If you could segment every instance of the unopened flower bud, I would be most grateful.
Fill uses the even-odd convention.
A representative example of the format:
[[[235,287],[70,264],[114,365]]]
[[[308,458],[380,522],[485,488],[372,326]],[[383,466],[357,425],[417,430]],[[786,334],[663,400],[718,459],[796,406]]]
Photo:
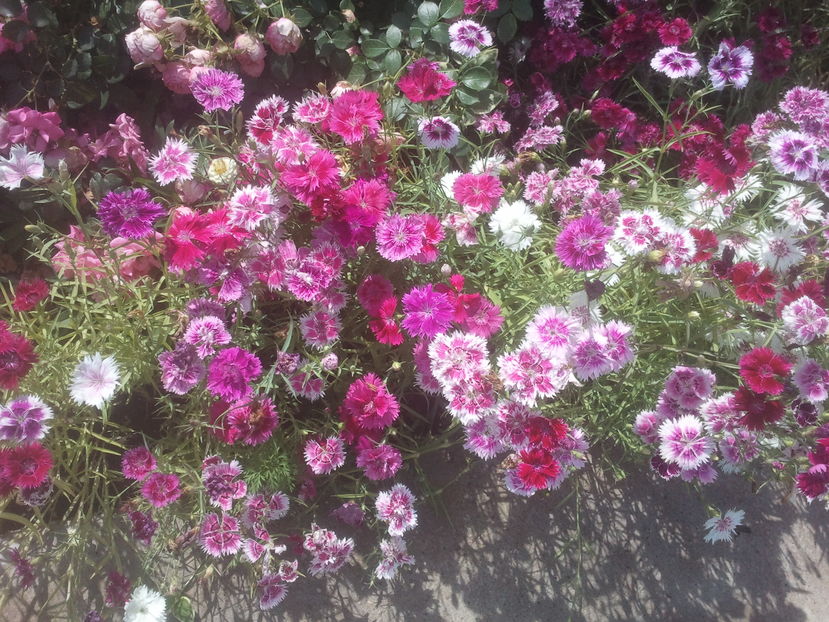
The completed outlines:
[[[299,28],[294,22],[287,18],[283,17],[270,24],[266,32],[265,38],[272,50],[279,55],[286,55],[297,51],[302,41],[302,35]]]

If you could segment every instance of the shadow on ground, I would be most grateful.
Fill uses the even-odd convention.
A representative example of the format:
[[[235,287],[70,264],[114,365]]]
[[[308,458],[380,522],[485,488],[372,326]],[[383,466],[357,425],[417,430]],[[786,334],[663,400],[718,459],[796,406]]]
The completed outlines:
[[[829,602],[824,598],[829,570],[829,527],[825,508],[782,496],[781,491],[767,488],[754,495],[748,482],[736,476],[725,476],[705,490],[705,501],[688,485],[679,481],[665,482],[646,472],[615,483],[590,465],[556,492],[526,500],[510,494],[500,485],[497,465],[476,463],[464,477],[450,484],[441,479],[457,471],[464,458],[457,452],[433,457],[423,464],[424,475],[435,488],[446,486],[438,507],[419,502],[419,527],[406,538],[418,564],[390,584],[370,581],[375,562],[369,555],[376,538],[368,528],[351,529],[322,514],[318,523],[356,540],[359,557],[335,577],[302,579],[291,586],[285,602],[272,612],[258,613],[249,578],[231,570],[192,590],[193,602],[200,622],[224,622],[256,620],[374,622],[548,621],[709,620],[810,622],[829,619]],[[708,544],[703,541],[706,501],[719,509],[744,508],[751,532],[739,535],[733,543]],[[3,620],[56,620],[52,614],[26,607],[26,602],[44,602],[48,597],[42,580],[35,587],[17,595],[10,607],[19,613]],[[412,488],[422,490],[423,481],[411,480]]]

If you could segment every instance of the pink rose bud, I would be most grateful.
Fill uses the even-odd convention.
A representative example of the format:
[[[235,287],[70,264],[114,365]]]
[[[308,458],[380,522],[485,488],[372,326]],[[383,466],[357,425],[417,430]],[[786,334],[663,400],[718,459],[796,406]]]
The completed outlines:
[[[205,0],[204,5],[205,11],[211,20],[220,30],[225,31],[231,26],[232,18],[228,10],[224,0]]]
[[[190,70],[187,66],[180,62],[172,62],[165,65],[161,71],[163,82],[168,89],[175,93],[184,94],[190,93]]]
[[[296,52],[302,41],[302,36],[298,26],[289,19],[283,17],[272,23],[268,28],[265,36],[269,45],[274,52],[279,55],[284,55]]]
[[[126,35],[125,42],[129,53],[133,61],[137,64],[145,63],[152,64],[162,60],[163,56],[163,50],[159,40],[155,33],[148,28],[142,26]]]
[[[162,30],[165,26],[165,21],[167,17],[167,10],[156,0],[146,0],[139,5],[137,12],[137,16],[142,25],[155,31]]]

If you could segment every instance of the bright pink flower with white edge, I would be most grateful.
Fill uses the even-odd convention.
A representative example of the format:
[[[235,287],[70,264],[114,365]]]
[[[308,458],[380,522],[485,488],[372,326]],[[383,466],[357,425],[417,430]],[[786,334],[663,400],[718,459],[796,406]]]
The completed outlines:
[[[477,215],[491,212],[497,205],[504,192],[503,186],[497,176],[492,175],[467,173],[459,176],[452,185],[453,198],[465,208],[465,212],[470,215]]]
[[[237,553],[242,548],[242,537],[239,531],[239,524],[237,519],[224,513],[221,518],[214,513],[208,513],[202,522],[200,533],[201,546],[205,552],[214,557],[221,557]]]
[[[571,373],[564,358],[551,356],[532,343],[525,342],[519,349],[514,352],[503,355],[498,358],[499,376],[503,383],[510,391],[512,398],[529,406],[534,406],[538,398],[545,398],[554,396],[571,380]]]
[[[184,181],[192,178],[198,155],[190,149],[189,145],[184,140],[169,138],[159,153],[150,159],[150,169],[157,182],[164,185],[176,181]]]
[[[660,454],[665,461],[676,464],[685,469],[694,469],[708,461],[714,448],[713,442],[705,433],[702,422],[698,417],[691,415],[687,415],[663,422],[659,428]]]
[[[342,466],[345,462],[345,451],[343,441],[338,437],[331,437],[319,440],[311,439],[306,442],[304,452],[305,462],[316,475],[328,474]]]
[[[486,373],[490,370],[489,356],[485,339],[474,334],[456,332],[438,335],[429,346],[428,351],[432,373],[441,385],[448,386],[468,380],[475,374],[479,372]]]
[[[341,328],[341,323],[339,318],[335,315],[323,310],[312,311],[300,317],[300,331],[305,342],[311,346],[319,349],[323,349],[331,344],[338,338]]]
[[[266,147],[270,145],[273,140],[276,129],[281,125],[285,115],[289,108],[289,104],[284,98],[275,95],[259,102],[247,122],[248,136],[261,146]]]
[[[376,509],[378,519],[388,523],[388,533],[393,536],[399,536],[417,525],[417,515],[413,507],[415,496],[407,487],[401,484],[397,484],[389,490],[379,493],[376,500]]]
[[[165,507],[178,499],[182,493],[178,476],[174,474],[168,474],[157,472],[153,472],[145,479],[141,488],[141,492],[145,499],[152,505],[157,508]]]

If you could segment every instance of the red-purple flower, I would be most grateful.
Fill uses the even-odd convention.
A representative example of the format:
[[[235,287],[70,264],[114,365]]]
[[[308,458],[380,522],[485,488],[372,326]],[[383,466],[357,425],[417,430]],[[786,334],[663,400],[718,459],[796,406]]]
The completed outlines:
[[[767,424],[775,422],[782,418],[784,414],[783,404],[778,400],[766,400],[764,395],[758,394],[744,387],[740,387],[735,393],[733,402],[735,409],[743,414],[739,422],[750,430],[763,430]]]
[[[15,289],[15,297],[13,303],[13,309],[19,312],[29,311],[35,308],[39,302],[46,298],[49,294],[49,285],[45,280],[38,278],[36,279],[20,281]]]
[[[122,456],[121,462],[123,475],[127,478],[140,481],[145,478],[157,468],[157,463],[156,459],[150,451],[145,446],[140,446],[126,451]]]
[[[774,395],[782,393],[784,386],[780,379],[788,376],[792,366],[790,362],[767,347],[755,348],[741,357],[739,363],[740,375],[749,387],[756,393]]]
[[[427,284],[421,287],[415,287],[408,294],[404,295],[402,299],[405,316],[402,322],[403,327],[411,336],[431,338],[447,330],[451,325],[454,311],[454,307],[450,299],[445,293],[436,291],[432,284]]]
[[[774,296],[776,292],[773,273],[767,268],[761,270],[759,266],[752,262],[741,262],[732,267],[730,277],[736,294],[739,299],[761,305]]]
[[[25,376],[37,360],[37,356],[34,352],[32,343],[22,336],[8,331],[7,326],[4,322],[0,321],[0,389],[11,390],[17,389],[20,379]]]
[[[359,449],[356,462],[358,467],[362,468],[369,479],[376,481],[390,478],[394,476],[402,465],[402,460],[400,452],[395,448],[389,445],[383,444],[373,446],[370,441],[366,441],[367,446],[364,446]]]
[[[53,464],[51,452],[39,443],[33,443],[26,445],[22,445],[8,449],[0,453],[0,475],[14,487],[27,489],[37,487],[45,481]]]

